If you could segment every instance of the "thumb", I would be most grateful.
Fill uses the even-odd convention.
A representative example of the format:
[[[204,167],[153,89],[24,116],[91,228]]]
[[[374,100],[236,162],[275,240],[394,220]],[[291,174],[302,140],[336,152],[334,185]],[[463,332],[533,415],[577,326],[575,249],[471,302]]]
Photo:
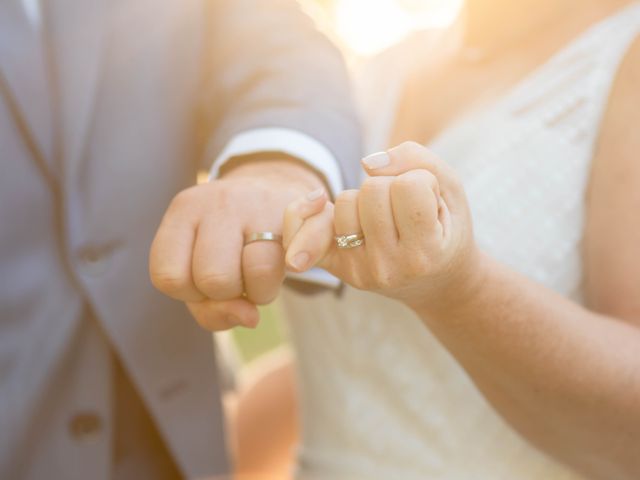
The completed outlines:
[[[460,192],[461,186],[453,170],[442,160],[429,149],[415,142],[405,142],[385,152],[375,153],[366,157],[362,161],[362,166],[369,176],[397,176],[412,170],[420,169],[427,170],[435,176],[441,189],[453,194]]]

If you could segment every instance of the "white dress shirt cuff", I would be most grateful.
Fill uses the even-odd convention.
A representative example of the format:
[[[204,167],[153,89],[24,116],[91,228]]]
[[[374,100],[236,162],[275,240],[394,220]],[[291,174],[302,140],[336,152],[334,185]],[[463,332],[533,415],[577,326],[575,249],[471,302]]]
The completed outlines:
[[[30,25],[32,27],[35,29],[40,29],[42,21],[41,8],[38,0],[22,0],[22,5]]]
[[[319,267],[315,267],[306,272],[302,273],[287,272],[287,278],[307,282],[334,289],[338,288],[341,284],[341,280],[326,271],[319,268]]]
[[[261,128],[246,131],[234,136],[215,160],[210,170],[209,179],[216,178],[219,174],[220,168],[229,160],[234,157],[264,152],[279,152],[299,159],[324,176],[334,198],[344,189],[342,177],[337,161],[331,152],[324,145],[307,134],[289,128]]]

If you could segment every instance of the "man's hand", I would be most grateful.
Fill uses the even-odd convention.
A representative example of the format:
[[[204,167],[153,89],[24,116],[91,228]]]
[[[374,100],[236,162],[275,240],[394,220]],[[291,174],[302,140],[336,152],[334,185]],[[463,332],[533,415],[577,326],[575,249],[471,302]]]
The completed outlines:
[[[150,274],[153,285],[167,295],[185,302],[200,325],[212,331],[224,330],[236,326],[255,327],[260,319],[256,305],[271,303],[277,295],[285,275],[283,247],[278,243],[263,241],[244,246],[244,235],[255,232],[268,232],[281,233],[284,210],[292,200],[303,194],[325,188],[319,176],[301,163],[291,160],[261,160],[248,161],[233,168],[220,179],[184,190],[175,197],[165,214],[152,245],[150,256]]]

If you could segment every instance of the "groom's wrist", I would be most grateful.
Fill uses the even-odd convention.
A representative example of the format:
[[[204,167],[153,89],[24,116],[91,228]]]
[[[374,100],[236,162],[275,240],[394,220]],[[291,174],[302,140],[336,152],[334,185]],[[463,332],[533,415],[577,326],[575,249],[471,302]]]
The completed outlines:
[[[253,155],[263,156],[268,155],[282,158],[293,159],[302,164],[318,175],[326,185],[331,196],[335,198],[344,189],[344,184],[340,166],[334,155],[324,144],[308,134],[291,128],[281,127],[267,127],[247,130],[234,136],[216,157],[211,166],[209,179],[219,178],[222,170],[229,171],[228,165],[235,163],[241,163],[248,158],[260,158]]]
[[[301,195],[322,187],[330,193],[331,190],[323,175],[311,168],[304,162],[296,158],[276,152],[264,152],[232,158],[221,167],[218,174],[219,179],[244,177],[257,179],[268,182],[273,182],[274,187],[290,190],[296,195]]]

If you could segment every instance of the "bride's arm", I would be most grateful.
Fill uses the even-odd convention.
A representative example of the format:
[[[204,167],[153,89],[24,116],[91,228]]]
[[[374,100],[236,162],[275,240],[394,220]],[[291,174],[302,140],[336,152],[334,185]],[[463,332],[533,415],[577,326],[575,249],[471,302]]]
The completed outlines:
[[[289,350],[278,350],[259,360],[249,368],[249,372],[245,374],[237,396],[227,410],[229,421],[229,438],[234,456],[234,477],[238,480],[285,480],[292,477],[296,445],[298,437],[297,400],[292,356]]]
[[[587,310],[491,261],[486,261],[484,281],[473,299],[461,303],[455,311],[455,322],[428,322],[432,328],[468,371],[478,386],[501,414],[533,443],[584,472],[603,479],[640,479],[640,265],[640,113],[640,42],[636,42],[621,71],[604,122],[593,169],[588,201],[588,216],[584,242],[584,263],[588,306]]]
[[[322,225],[334,212],[319,213],[308,227],[288,221],[294,233],[287,255],[289,265],[304,246],[316,257],[324,256],[320,264],[358,288],[373,290],[408,303],[457,359],[498,412],[535,445],[591,477],[610,480],[640,478],[640,200],[640,88],[640,42],[636,43],[620,72],[605,119],[592,174],[585,239],[585,265],[589,310],[514,272],[478,252],[473,241],[464,191],[443,163],[417,145],[404,145],[369,161],[378,167],[356,197],[352,192],[336,201],[336,225],[360,225],[366,236],[366,246],[344,251],[336,250]],[[420,167],[432,173],[408,171]],[[301,212],[299,203],[289,213]]]

